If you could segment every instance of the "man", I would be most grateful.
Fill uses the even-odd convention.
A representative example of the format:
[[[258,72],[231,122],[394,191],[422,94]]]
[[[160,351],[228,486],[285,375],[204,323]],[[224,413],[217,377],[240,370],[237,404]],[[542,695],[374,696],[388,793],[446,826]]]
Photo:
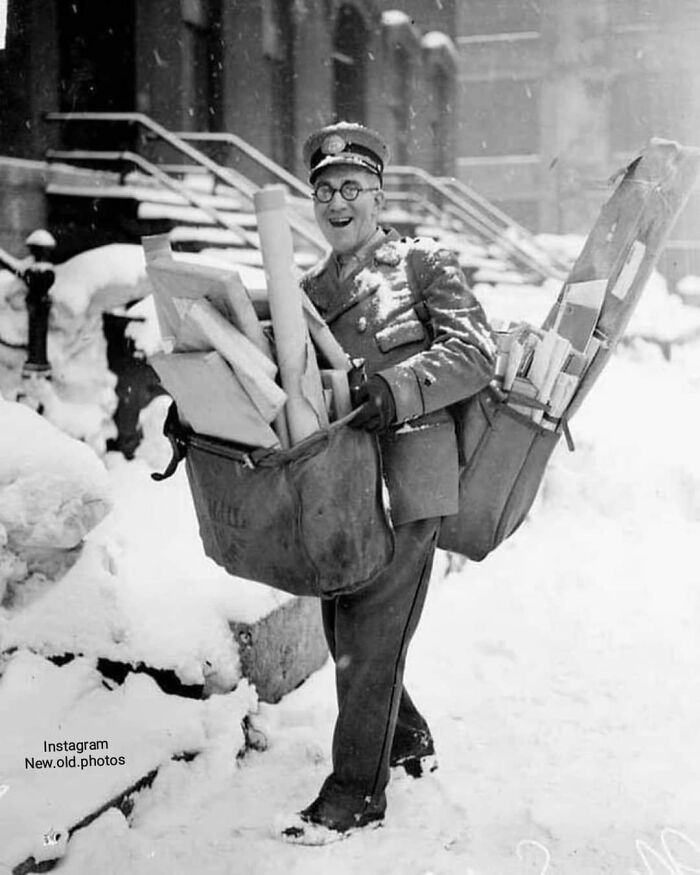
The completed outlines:
[[[493,376],[493,343],[482,309],[469,290],[455,256],[427,239],[401,239],[396,231],[379,227],[378,218],[384,203],[382,176],[389,149],[376,133],[360,125],[339,122],[311,135],[303,148],[314,192],[315,218],[333,252],[303,278],[303,286],[350,357],[364,359],[367,378],[355,393],[354,406],[361,407],[351,425],[377,434],[397,541],[393,560],[377,578],[359,592],[322,601],[323,626],[336,669],[338,712],[332,748],[333,770],[314,801],[281,833],[287,841],[320,843],[347,835],[349,830],[382,821],[391,766],[401,767],[417,778],[435,756],[430,728],[402,685],[407,647],[417,626],[426,595],[441,517],[457,512],[458,456],[454,421],[446,407],[482,389]]]

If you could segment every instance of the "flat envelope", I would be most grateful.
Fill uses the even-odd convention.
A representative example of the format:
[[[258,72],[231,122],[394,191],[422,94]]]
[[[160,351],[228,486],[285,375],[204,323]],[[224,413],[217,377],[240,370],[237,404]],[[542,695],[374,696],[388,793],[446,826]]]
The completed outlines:
[[[569,285],[566,289],[555,321],[554,328],[560,336],[569,340],[574,350],[584,352],[598,321],[608,282],[608,279],[581,282]]]
[[[175,401],[182,419],[197,432],[254,447],[271,447],[279,445],[278,437],[261,416],[235,374],[217,351],[159,354],[150,357],[149,362],[158,375],[163,386]]]

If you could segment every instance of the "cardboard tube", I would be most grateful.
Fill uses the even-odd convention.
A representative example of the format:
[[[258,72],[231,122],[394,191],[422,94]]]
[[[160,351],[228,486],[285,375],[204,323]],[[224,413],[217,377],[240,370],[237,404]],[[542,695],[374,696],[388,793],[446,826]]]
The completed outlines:
[[[295,444],[306,438],[327,423],[320,378],[314,355],[309,356],[307,346],[307,330],[303,314],[301,290],[294,277],[294,264],[292,238],[285,210],[285,189],[281,186],[268,186],[256,192],[253,198],[256,211],[260,242],[268,289],[268,297],[275,338],[275,345],[282,386],[287,394],[286,412],[291,442]]]
[[[332,395],[332,402],[330,406],[333,416],[334,421],[341,419],[352,411],[348,378],[346,371],[335,369],[325,369],[320,371],[325,392],[330,389]]]

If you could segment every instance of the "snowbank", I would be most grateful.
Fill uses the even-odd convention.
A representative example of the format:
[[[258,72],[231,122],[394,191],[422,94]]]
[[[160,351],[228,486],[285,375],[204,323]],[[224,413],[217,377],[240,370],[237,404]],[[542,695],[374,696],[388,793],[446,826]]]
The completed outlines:
[[[144,663],[155,668],[174,671],[184,684],[203,684],[208,692],[233,689],[240,677],[237,648],[230,631],[229,622],[253,622],[287,600],[290,596],[256,583],[231,576],[204,555],[183,465],[171,479],[158,484],[149,477],[154,468],[164,468],[170,450],[161,433],[167,402],[160,397],[143,419],[145,439],[137,460],[129,463],[118,454],[107,455],[109,487],[113,504],[112,511],[90,535],[78,561],[43,597],[0,620],[2,647],[26,647],[44,655],[81,654],[92,659],[103,658],[134,665]],[[39,418],[34,414],[18,418],[12,442],[16,447],[24,442],[23,423]],[[27,469],[27,476],[41,481],[45,470],[42,464]],[[61,464],[61,453],[54,455],[54,466]],[[45,513],[49,518],[53,505],[48,503]]]
[[[257,613],[284,595],[227,576],[202,555],[183,471],[161,485],[149,481],[150,470],[164,462],[168,451],[158,433],[166,402],[159,398],[145,414],[146,438],[134,462],[107,457],[115,510],[89,535],[80,561],[40,599],[0,618],[3,642],[19,647],[0,682],[3,715],[8,714],[10,760],[0,760],[0,825],[11,823],[12,839],[21,831],[4,807],[15,791],[25,756],[60,735],[51,720],[85,738],[106,738],[136,763],[141,750],[163,765],[152,787],[139,794],[131,815],[111,810],[73,837],[60,870],[69,875],[251,871],[256,875],[391,872],[490,875],[561,870],[575,875],[637,871],[691,872],[700,867],[697,818],[700,718],[693,694],[700,653],[695,620],[699,612],[697,545],[700,534],[700,407],[700,344],[689,343],[664,360],[658,345],[640,341],[616,354],[571,424],[578,450],[557,449],[533,511],[520,530],[483,563],[467,563],[442,580],[443,555],[409,656],[406,683],[433,728],[441,764],[439,771],[419,781],[393,775],[386,826],[327,849],[289,847],[272,838],[275,815],[308,805],[331,766],[329,753],[335,708],[332,664],[277,705],[260,707],[259,724],[269,735],[269,749],[234,762],[241,717],[253,707],[244,690],[226,693],[237,677],[237,658],[227,630],[230,617]],[[132,677],[119,691],[100,688],[92,664],[100,656],[173,668],[186,683],[204,683],[223,693],[204,703],[171,702],[145,677]],[[482,288],[489,315],[540,322],[559,289]],[[643,295],[634,332],[670,337],[692,316],[658,285]],[[33,838],[66,822],[38,815],[55,775],[42,771],[19,799]],[[77,770],[61,788],[60,799],[94,799],[91,775]],[[87,655],[58,670],[25,649],[46,653],[81,652]],[[202,751],[192,762],[166,762],[177,749]],[[676,836],[676,864],[664,842]],[[134,734],[122,736],[121,716]],[[650,847],[660,854],[645,866]]]
[[[107,473],[102,463],[89,447],[72,439],[23,404],[0,400],[0,603],[8,585],[31,584],[30,588],[59,576],[85,537],[107,514],[110,508],[110,491]]]
[[[101,675],[85,660],[77,659],[62,668],[23,650],[9,660],[0,679],[0,697],[3,703],[3,744],[0,753],[0,772],[5,790],[0,811],[0,862],[11,868],[33,856],[38,861],[55,858],[65,851],[69,830],[180,753],[195,754],[207,748],[199,768],[233,774],[237,752],[244,746],[242,719],[256,707],[256,696],[244,681],[235,692],[202,702],[165,695],[146,675],[131,675],[119,689],[106,689]]]

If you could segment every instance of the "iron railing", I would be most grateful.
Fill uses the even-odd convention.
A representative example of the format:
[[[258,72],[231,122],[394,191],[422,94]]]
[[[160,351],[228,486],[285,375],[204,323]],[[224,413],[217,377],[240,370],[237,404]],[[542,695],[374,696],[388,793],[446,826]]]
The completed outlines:
[[[130,163],[136,166],[187,201],[190,205],[202,211],[211,219],[213,223],[233,232],[237,235],[240,243],[256,246],[256,239],[246,231],[204,200],[187,186],[165,173],[156,165],[136,153],[130,151],[68,150],[47,150],[47,159],[61,161],[71,160],[85,162]]]
[[[438,202],[441,209],[450,212],[462,222],[467,230],[475,234],[482,240],[498,247],[519,266],[533,272],[543,279],[554,277],[559,279],[566,276],[567,268],[555,261],[536,241],[533,236],[487,201],[456,180],[446,180],[432,176],[418,167],[400,166],[388,166],[385,175],[390,188],[419,188],[425,192],[427,201],[433,203]]]
[[[177,152],[187,157],[195,167],[204,167],[216,181],[234,190],[252,204],[252,198],[258,187],[243,175],[231,168],[222,166],[191,145],[178,135],[173,133],[144,114],[133,112],[53,112],[46,115],[47,121],[69,123],[111,123],[118,122],[130,124],[140,128],[149,136],[165,143]],[[325,252],[327,247],[320,233],[290,205],[288,212],[289,223],[293,231],[320,253]],[[71,160],[71,156],[77,161],[81,150],[62,150],[62,160]],[[230,223],[217,219],[217,223],[231,230]],[[108,160],[105,155],[118,153],[102,153],[104,160]],[[158,167],[154,163],[148,162],[151,168]],[[131,156],[139,153],[130,152]]]
[[[415,210],[416,206],[438,223],[447,215],[459,222],[467,234],[496,247],[519,267],[543,279],[565,277],[569,268],[540,245],[531,233],[459,180],[435,177],[417,167],[393,165],[386,168],[385,177],[390,201],[397,203],[402,200]],[[291,195],[288,212],[291,229],[320,254],[327,251],[327,244],[313,222],[303,212],[310,204],[310,189],[296,177],[238,136],[232,133],[192,132],[173,133],[144,114],[133,112],[86,112],[56,113],[46,115],[48,121],[97,123],[118,122],[138,126],[147,139],[163,142],[189,160],[191,165],[176,165],[177,172],[186,173],[189,168],[209,173],[214,181],[232,189],[252,205],[252,197],[259,187],[242,173],[216,162],[191,143],[219,143],[235,149],[288,188]],[[198,196],[166,172],[172,165],[150,162],[133,151],[107,152],[76,150],[54,151],[48,155],[66,160],[107,160],[107,156],[130,161],[193,204]],[[197,206],[224,228],[238,231],[247,242],[256,245],[248,233],[234,224],[213,207],[199,202]]]

